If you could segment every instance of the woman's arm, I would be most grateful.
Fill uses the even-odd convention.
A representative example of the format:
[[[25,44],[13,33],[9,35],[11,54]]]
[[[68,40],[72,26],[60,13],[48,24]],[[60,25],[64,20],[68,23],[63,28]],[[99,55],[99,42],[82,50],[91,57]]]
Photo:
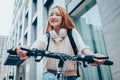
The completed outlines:
[[[84,49],[89,49],[89,48],[84,42],[79,32],[74,28],[72,30],[72,36],[78,49],[81,54]]]
[[[48,43],[47,39],[47,35],[45,34],[46,35],[42,36],[32,44],[31,48],[44,49],[46,49],[46,47]]]
[[[93,55],[95,54],[88,48],[84,48],[81,52],[82,54]]]
[[[97,57],[103,57],[105,55],[99,54],[94,54],[90,49],[88,46],[86,46],[81,37],[79,32],[74,28],[72,32],[72,35],[78,49],[80,53],[89,55],[93,55]],[[105,60],[104,59],[102,60],[94,59],[94,63],[90,64],[93,66],[97,66],[103,64]]]
[[[39,40],[37,40],[33,43],[31,47],[29,46],[21,46],[24,48],[30,49],[34,48],[41,49],[45,49],[47,44],[47,36],[46,35],[41,37],[40,36]],[[19,47],[15,47],[14,46],[13,51],[16,51],[17,55],[19,56],[21,60],[25,60],[29,58],[29,56],[26,56],[27,52],[28,51],[21,50],[21,48]]]
[[[94,54],[90,49],[86,48],[82,50],[82,54],[93,55],[97,57],[104,57],[104,55],[100,54],[96,53],[98,54]],[[99,60],[101,59],[95,59],[94,57],[94,63],[90,64],[93,66],[97,66],[102,64],[106,61],[103,59]]]

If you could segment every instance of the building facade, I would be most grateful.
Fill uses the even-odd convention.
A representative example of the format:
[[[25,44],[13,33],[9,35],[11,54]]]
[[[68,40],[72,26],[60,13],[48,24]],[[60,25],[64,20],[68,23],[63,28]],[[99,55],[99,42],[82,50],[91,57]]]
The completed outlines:
[[[3,64],[5,56],[4,54],[6,54],[7,45],[8,37],[9,36],[6,36],[0,35],[0,80],[2,80],[3,73],[4,69],[3,71],[4,67],[4,62]]]
[[[93,67],[89,66],[86,68],[82,68],[81,72],[81,76],[83,80],[119,80],[120,78],[120,70],[118,67],[120,66],[119,51],[120,53],[119,47],[120,49],[120,38],[118,34],[120,33],[120,29],[119,24],[120,16],[119,14],[120,10],[119,8],[120,2],[117,0],[70,0],[15,0],[14,6],[14,10],[13,25],[11,33],[9,37],[9,48],[13,46],[19,46],[26,45],[31,46],[34,41],[40,38],[38,36],[42,36],[46,28],[46,25],[49,11],[51,7],[51,6],[56,5],[62,6],[66,9],[73,20],[85,43],[91,48],[93,52],[97,53],[101,53],[105,55],[106,56],[110,56],[110,59],[114,61],[114,65],[112,66],[107,66],[101,65],[103,66]],[[34,58],[31,58],[27,60],[22,62],[17,58],[15,63],[8,62],[10,58],[9,57],[6,60],[5,65],[9,65],[11,68],[9,69],[13,69],[11,73],[14,73],[15,78],[14,76],[13,80],[41,80],[43,71],[43,65],[44,61],[39,62],[35,63]],[[12,68],[11,66],[16,66],[16,69]]]

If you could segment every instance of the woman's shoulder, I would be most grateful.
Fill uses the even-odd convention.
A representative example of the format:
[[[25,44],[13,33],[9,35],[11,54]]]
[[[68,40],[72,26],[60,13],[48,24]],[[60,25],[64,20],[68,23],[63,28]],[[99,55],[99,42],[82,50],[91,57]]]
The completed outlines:
[[[71,28],[73,29],[67,29],[67,31],[77,32],[76,31],[78,30],[75,28]]]
[[[74,34],[78,33],[78,30],[76,28],[72,28],[72,34]]]
[[[72,31],[77,31],[77,29],[76,28],[72,28]]]

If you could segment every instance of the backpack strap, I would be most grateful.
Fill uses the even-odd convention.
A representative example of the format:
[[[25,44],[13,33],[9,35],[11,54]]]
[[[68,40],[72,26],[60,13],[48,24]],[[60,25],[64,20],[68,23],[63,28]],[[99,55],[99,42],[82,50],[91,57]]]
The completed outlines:
[[[47,45],[46,50],[48,50],[50,39],[50,33],[48,33],[47,36],[48,40],[48,44]]]
[[[75,55],[77,55],[77,49],[76,45],[72,36],[72,29],[68,29],[67,32],[69,39],[73,49]]]
[[[72,36],[72,29],[68,29],[67,32],[69,39],[73,49],[75,55],[77,55],[78,49],[77,51],[77,47]],[[80,77],[79,66],[79,62],[76,62],[77,66],[77,73],[76,71],[77,75],[76,78]]]

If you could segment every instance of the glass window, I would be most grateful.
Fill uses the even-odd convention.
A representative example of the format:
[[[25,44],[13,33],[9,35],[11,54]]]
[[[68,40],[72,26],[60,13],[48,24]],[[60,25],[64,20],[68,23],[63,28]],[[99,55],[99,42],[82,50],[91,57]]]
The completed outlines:
[[[73,17],[73,21],[74,21],[76,26],[82,37],[84,42],[92,49],[94,53],[100,53],[106,55],[107,55],[107,51],[106,47],[103,33],[102,29],[102,25],[99,12],[98,9],[98,7],[96,3],[94,6],[87,11],[86,9],[86,12],[82,15],[80,16],[76,15]],[[105,78],[102,74],[106,72],[107,73],[106,75],[110,73],[107,71],[110,71],[106,68],[102,68],[98,67],[94,68],[92,67],[88,67],[91,69],[87,70],[87,69],[84,71],[87,76],[86,76],[85,77],[86,80],[87,80],[87,77],[88,75],[90,79],[91,77],[91,80],[102,80],[102,78]],[[92,75],[91,73],[92,71]]]
[[[80,16],[76,18],[74,19],[76,19],[75,22],[79,31],[80,31],[81,36],[82,36],[85,43],[90,46],[95,53],[99,52],[100,53],[107,53],[106,50],[105,46],[103,33],[102,30],[102,26],[99,13],[98,9],[97,4],[95,5],[89,10],[81,16]]]

